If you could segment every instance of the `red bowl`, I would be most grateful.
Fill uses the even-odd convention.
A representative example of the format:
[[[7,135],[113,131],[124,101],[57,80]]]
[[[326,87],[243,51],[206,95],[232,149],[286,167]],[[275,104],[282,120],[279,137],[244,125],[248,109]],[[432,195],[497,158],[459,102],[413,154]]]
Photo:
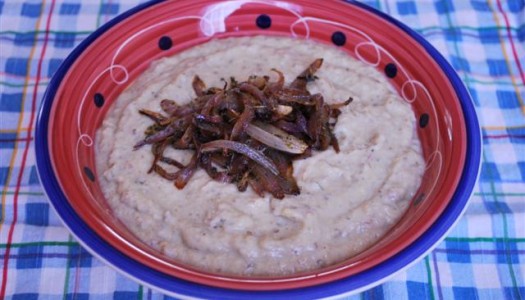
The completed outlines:
[[[37,149],[42,151],[38,159],[40,175],[47,173],[54,178],[42,180],[52,203],[66,223],[84,245],[103,259],[109,260],[97,247],[58,206],[69,205],[78,222],[118,253],[149,269],[171,277],[216,287],[247,290],[282,290],[316,285],[350,277],[379,265],[402,252],[423,236],[435,223],[450,203],[464,174],[471,129],[468,129],[463,108],[471,103],[455,77],[451,80],[450,68],[440,56],[437,60],[433,49],[405,27],[379,13],[355,4],[338,1],[299,0],[291,2],[269,1],[233,1],[227,2],[187,0],[146,4],[118,18],[88,38],[66,61],[50,86],[43,103],[37,134]],[[205,272],[180,264],[152,249],[139,240],[115,218],[102,193],[96,177],[94,146],[95,133],[117,96],[154,61],[216,38],[249,35],[276,35],[310,39],[344,49],[349,55],[374,66],[389,77],[391,83],[405,100],[410,102],[419,121],[418,132],[427,164],[422,183],[408,210],[396,226],[376,244],[360,254],[335,265],[311,272],[276,278],[248,278],[219,275]],[[462,209],[467,201],[462,199]]]

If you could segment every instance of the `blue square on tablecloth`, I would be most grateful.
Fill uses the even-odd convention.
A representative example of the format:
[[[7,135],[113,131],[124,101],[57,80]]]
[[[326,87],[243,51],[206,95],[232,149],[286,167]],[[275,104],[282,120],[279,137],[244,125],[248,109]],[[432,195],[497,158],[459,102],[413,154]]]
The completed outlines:
[[[75,44],[76,34],[72,32],[60,32],[55,34],[55,37],[54,46],[58,48],[70,48],[74,47]]]
[[[43,259],[43,246],[39,245],[25,245],[20,247],[18,251],[18,257],[16,263],[16,269],[24,269],[41,268]]]
[[[60,15],[76,15],[79,13],[81,6],[80,4],[76,3],[63,3],[60,7]]]
[[[491,10],[491,9],[487,2],[482,1],[478,0],[471,0],[470,3],[472,8],[477,11],[481,11],[490,12]]]
[[[17,138],[17,137],[16,133],[12,132],[0,132],[0,149],[13,149],[15,145],[15,141]],[[1,175],[0,177],[1,179]]]
[[[521,42],[525,41],[525,26],[520,26],[517,30],[517,36],[519,41]]]
[[[384,294],[382,286],[381,285],[366,291],[362,293],[361,298],[361,299],[368,300],[384,299]]]
[[[43,226],[47,226],[49,222],[49,204],[45,203],[27,203],[25,206],[26,219],[26,223],[30,225]]]
[[[521,299],[522,296],[525,295],[525,287],[506,287],[504,288],[505,298],[508,299]]]
[[[492,214],[507,213],[511,213],[511,211],[507,204],[503,202],[499,202],[487,200],[488,201],[484,201],[485,206],[488,212]]]
[[[418,300],[427,298],[429,294],[429,290],[427,284],[419,282],[409,281],[406,282],[408,293],[409,299],[411,299]]]
[[[9,74],[24,76],[26,75],[28,63],[28,59],[26,58],[17,58],[11,57],[6,60],[5,69],[5,71]]]
[[[453,55],[450,56],[452,65],[457,71],[463,71],[470,72],[470,67],[469,62],[465,59],[464,58]]]
[[[15,94],[7,93],[4,93],[0,94],[0,111],[5,112],[20,112],[21,110],[21,106],[23,95],[22,93],[13,93]]]
[[[507,65],[505,60],[501,59],[502,60],[496,59],[487,59],[487,64],[489,68],[489,73],[494,76],[509,75],[509,73]]]
[[[494,27],[485,27],[483,28],[478,28],[477,31],[480,40],[482,44],[498,44],[499,47],[500,39],[498,29]]]
[[[113,294],[113,300],[122,300],[135,299],[137,296],[137,292],[119,291],[115,291]]]
[[[6,183],[8,175],[10,167],[1,167],[0,165],[0,185],[5,186],[6,186],[7,182]]]
[[[13,41],[16,46],[23,46],[30,47],[34,45],[35,41],[35,33],[33,32],[16,32],[14,36],[14,40]]]
[[[71,257],[70,258],[73,263],[72,264],[79,267],[86,267],[88,268],[92,266],[92,258],[91,254],[90,254],[79,245],[71,246],[71,247],[69,251]]]
[[[522,0],[512,0],[510,1],[505,1],[508,5],[509,12],[518,13],[522,12],[525,8],[525,2]]]
[[[101,5],[100,10],[100,14],[104,14],[108,15],[113,14],[117,14],[119,11],[119,5],[115,3],[105,3]]]
[[[455,300],[456,299],[479,299],[477,291],[477,289],[472,287],[452,287]]]
[[[521,179],[522,181],[525,180],[525,162],[521,161],[517,163],[518,165],[518,167],[520,171]]]
[[[435,4],[436,9],[438,13],[442,14],[446,14],[448,12],[453,12],[454,10],[454,6],[452,1],[450,0],[442,0],[440,1],[436,1]]]
[[[417,9],[416,5],[414,1],[407,1],[403,2],[398,2],[397,5],[397,9],[399,14],[402,15],[417,14]]]
[[[2,14],[3,13],[4,1],[0,1],[0,14]]]
[[[497,90],[496,93],[498,101],[499,107],[505,109],[514,109],[519,108],[521,107],[519,101],[515,92],[513,91],[507,91]]]
[[[38,3],[23,3],[21,13],[22,16],[32,17],[35,18],[39,16],[40,16],[41,10],[43,6],[42,4]]]
[[[49,60],[48,67],[48,73],[47,71],[48,77],[52,77],[58,69],[60,65],[61,65],[63,60],[61,59],[53,58]]]
[[[64,296],[66,296],[65,299],[68,300],[88,300],[90,299],[90,295],[87,293],[69,293]],[[133,299],[132,297],[131,299]]]
[[[515,242],[511,240],[505,239],[496,240],[497,262],[500,264],[508,264],[510,263],[515,264],[519,264],[519,251]]]
[[[507,163],[501,163],[498,167],[499,172],[503,175],[502,180],[504,181],[517,182],[521,181],[522,177],[520,173],[519,167],[517,163],[514,163],[511,162]],[[520,152],[516,152],[514,153],[518,153]]]
[[[40,183],[37,172],[36,166],[32,166],[30,170],[29,177],[29,184],[32,185],[38,185]]]
[[[520,133],[519,131],[515,130],[509,130],[507,131],[510,136],[510,142],[513,144],[517,144],[516,148],[519,154],[520,153],[525,153],[525,149],[521,148],[525,146],[525,138],[523,138],[525,135],[525,131]],[[520,161],[525,161],[525,155],[524,157],[523,155],[518,157],[519,162]]]
[[[482,127],[481,130],[482,137],[486,137],[491,135],[490,131],[488,131]],[[491,139],[487,138],[483,138],[483,143],[484,145],[488,145],[491,144]]]
[[[480,104],[478,94],[476,89],[472,87],[467,87],[468,90],[473,101],[476,106],[479,106]]]
[[[501,179],[497,166],[497,164],[490,162],[483,162],[481,168],[480,180],[483,181],[501,181]]]
[[[14,300],[38,300],[39,296],[38,294],[34,293],[25,293],[21,294],[14,294],[11,299]]]
[[[448,262],[465,263],[471,263],[470,250],[469,243],[456,240],[446,240],[445,245],[446,243],[446,249],[445,249]]]
[[[460,29],[458,28],[448,28],[443,30],[444,34],[444,36],[448,42],[449,41],[454,42],[454,43],[459,42],[463,40],[463,35]]]

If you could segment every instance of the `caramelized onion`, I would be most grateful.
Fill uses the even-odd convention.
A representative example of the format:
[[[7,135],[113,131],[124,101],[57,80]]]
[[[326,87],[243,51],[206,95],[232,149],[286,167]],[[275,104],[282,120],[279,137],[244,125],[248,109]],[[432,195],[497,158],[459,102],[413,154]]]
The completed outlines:
[[[269,146],[278,150],[294,154],[300,154],[304,152],[309,146],[301,140],[290,134],[270,124],[259,122],[251,123],[246,127],[246,133],[255,139]]]
[[[247,81],[239,82],[233,77],[228,81],[221,79],[224,83],[223,87],[208,87],[200,77],[195,76],[191,84],[196,98],[188,104],[180,105],[173,100],[165,99],[160,102],[161,112],[156,112],[144,109],[139,110],[140,114],[150,118],[154,123],[148,127],[142,140],[135,144],[134,150],[151,143],[153,158],[149,173],[153,172],[166,179],[171,180],[178,189],[184,188],[198,168],[203,169],[212,180],[227,184],[235,184],[241,193],[249,187],[262,198],[266,192],[281,200],[286,195],[299,195],[300,189],[293,175],[293,161],[310,157],[317,151],[322,151],[332,146],[337,153],[340,149],[337,139],[333,132],[338,117],[342,112],[341,108],[351,102],[352,98],[340,103],[326,104],[321,94],[311,94],[306,87],[308,83],[317,79],[315,72],[321,67],[323,60],[318,58],[286,87],[283,72],[272,69],[278,76],[277,81],[271,82],[269,76],[250,76]],[[164,152],[168,147],[193,151],[192,159],[186,166],[175,159],[165,156]],[[167,165],[179,169],[173,172],[169,172],[161,166]]]
[[[275,175],[279,174],[277,168],[273,162],[260,152],[243,143],[227,140],[215,140],[201,145],[200,151],[204,153],[212,151],[216,151],[218,149],[226,149],[231,150],[244,155],[248,157],[259,164],[267,169]]]

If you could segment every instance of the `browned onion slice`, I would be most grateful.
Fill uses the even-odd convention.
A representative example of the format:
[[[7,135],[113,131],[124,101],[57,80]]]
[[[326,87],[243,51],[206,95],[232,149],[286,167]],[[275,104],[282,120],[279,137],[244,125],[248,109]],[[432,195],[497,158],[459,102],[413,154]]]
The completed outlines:
[[[201,145],[200,151],[204,153],[207,152],[215,151],[219,149],[228,149],[238,153],[243,154],[267,169],[274,174],[277,175],[280,173],[274,163],[263,154],[260,152],[243,143],[227,140],[216,140]]]
[[[266,145],[275,149],[289,153],[296,154],[302,154],[309,146],[301,140],[294,136],[289,134],[282,130],[277,127],[270,124],[259,122],[249,123],[246,129],[246,133],[255,139]]]

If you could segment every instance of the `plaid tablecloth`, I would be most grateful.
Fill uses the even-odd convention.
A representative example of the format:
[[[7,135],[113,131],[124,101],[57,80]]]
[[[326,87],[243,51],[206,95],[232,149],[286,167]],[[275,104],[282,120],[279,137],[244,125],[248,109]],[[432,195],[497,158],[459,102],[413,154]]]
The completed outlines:
[[[473,97],[482,126],[484,150],[480,180],[476,186],[470,207],[453,232],[430,254],[421,261],[384,284],[351,298],[380,299],[525,299],[525,4],[524,0],[463,0],[451,1],[379,0],[366,3],[395,17],[413,28],[430,41],[452,64],[464,81]],[[51,77],[61,62],[79,42],[104,23],[140,2],[111,0],[48,0],[34,1],[0,0],[0,181],[2,187],[0,231],[0,299],[160,299],[163,295],[123,277],[84,250],[61,224],[44,195],[35,170],[34,137],[35,117],[41,99]]]

